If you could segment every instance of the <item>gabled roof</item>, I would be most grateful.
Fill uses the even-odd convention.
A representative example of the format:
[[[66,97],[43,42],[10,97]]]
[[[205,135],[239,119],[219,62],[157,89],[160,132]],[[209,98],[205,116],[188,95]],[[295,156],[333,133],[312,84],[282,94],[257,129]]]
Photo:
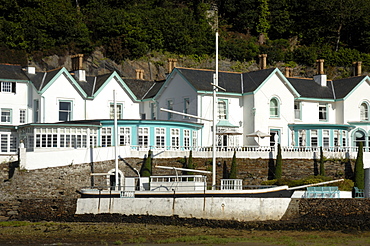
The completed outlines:
[[[269,68],[271,69],[266,69],[255,71],[250,72],[246,73],[243,73],[243,93],[253,92],[254,91],[270,76],[275,69],[276,68]]]
[[[17,65],[0,64],[0,79],[9,80],[23,80],[27,81],[29,80],[24,71],[23,71],[21,66]]]
[[[354,77],[336,80],[334,82],[334,86],[336,97],[337,99],[341,99],[345,98],[348,94],[366,78],[368,77],[366,76],[358,76]]]
[[[148,97],[145,96],[152,90],[152,88],[156,86],[157,82],[153,81],[149,81],[136,79],[124,79],[124,81],[126,84],[135,95],[140,100]],[[157,91],[156,91],[154,95],[155,95]]]
[[[333,92],[333,85],[332,81],[327,81],[327,86],[322,86],[320,85],[312,79],[296,78],[287,78],[288,80],[300,95],[302,97],[306,98],[327,99],[335,99]]]
[[[48,84],[63,68],[59,68],[50,71],[44,72],[37,72],[34,74],[27,74],[27,75],[37,90],[40,91],[44,89]]]

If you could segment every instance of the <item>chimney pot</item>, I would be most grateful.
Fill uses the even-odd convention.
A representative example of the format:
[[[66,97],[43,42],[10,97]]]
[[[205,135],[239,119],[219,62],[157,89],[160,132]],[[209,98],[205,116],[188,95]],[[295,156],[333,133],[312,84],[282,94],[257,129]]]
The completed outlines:
[[[74,73],[75,78],[80,81],[86,81],[86,72],[83,67],[83,54],[76,54],[78,55],[73,55],[71,56],[72,66],[72,70]]]
[[[285,67],[285,77],[293,77],[293,68],[287,67]]]
[[[324,59],[319,59],[315,62],[317,62],[317,74],[321,74],[320,75],[324,74]]]
[[[362,61],[356,61],[358,62],[353,62],[353,76],[361,76],[362,74]]]
[[[267,54],[260,54],[259,57],[259,61],[260,69],[263,70],[261,69],[266,69],[267,63]]]

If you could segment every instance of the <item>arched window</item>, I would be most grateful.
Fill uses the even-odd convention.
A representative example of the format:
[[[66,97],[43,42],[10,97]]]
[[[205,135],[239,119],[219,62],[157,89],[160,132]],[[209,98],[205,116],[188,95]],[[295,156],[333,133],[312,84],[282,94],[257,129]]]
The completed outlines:
[[[366,146],[366,136],[364,132],[360,130],[357,130],[354,135],[355,139],[355,144],[358,148],[360,142],[363,142],[363,146]]]
[[[279,117],[279,102],[276,98],[272,98],[270,101],[270,117]]]
[[[363,121],[367,121],[369,120],[368,113],[368,104],[364,102],[363,102],[360,107],[360,119]]]

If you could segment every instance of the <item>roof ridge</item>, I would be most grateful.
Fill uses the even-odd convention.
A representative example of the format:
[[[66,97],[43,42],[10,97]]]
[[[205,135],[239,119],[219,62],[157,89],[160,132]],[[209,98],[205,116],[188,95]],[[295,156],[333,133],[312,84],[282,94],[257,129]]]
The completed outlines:
[[[191,70],[206,71],[216,71],[213,69],[209,69],[193,68],[181,67],[177,67],[175,68],[184,69]],[[219,69],[219,72],[228,73],[240,74],[243,72],[228,71],[220,71]]]

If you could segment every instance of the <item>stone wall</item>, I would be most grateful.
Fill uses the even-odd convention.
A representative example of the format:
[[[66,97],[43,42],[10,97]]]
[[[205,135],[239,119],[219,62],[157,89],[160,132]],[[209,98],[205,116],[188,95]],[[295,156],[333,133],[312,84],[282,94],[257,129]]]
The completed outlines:
[[[0,201],[16,199],[39,198],[77,198],[79,195],[76,191],[83,187],[87,187],[93,185],[106,185],[106,181],[104,177],[98,176],[93,178],[90,174],[91,172],[100,173],[105,173],[115,168],[114,160],[99,163],[72,165],[67,166],[33,170],[20,170],[15,163],[4,163],[0,164]],[[243,185],[257,185],[268,178],[270,170],[274,163],[270,160],[266,159],[237,159],[238,167],[238,178],[243,179]],[[298,179],[310,175],[314,175],[318,168],[313,160],[295,160],[283,160],[283,177],[291,179]],[[337,160],[335,161],[327,161],[325,164],[326,174],[334,179],[338,178],[349,177],[352,175],[353,163],[347,163],[343,161]],[[119,169],[124,171],[126,176],[137,176],[137,174],[132,168],[140,170],[143,160],[135,158],[129,158],[119,161]],[[153,159],[153,165],[158,165],[182,167],[182,159]],[[217,185],[222,177],[223,167],[225,164],[229,170],[231,166],[231,159],[218,158],[217,161],[221,165],[217,167]],[[212,170],[211,159],[198,159],[193,159],[195,167],[202,170]],[[153,168],[153,175],[173,174],[173,171],[165,169]],[[208,181],[211,185],[211,175],[208,175]]]

